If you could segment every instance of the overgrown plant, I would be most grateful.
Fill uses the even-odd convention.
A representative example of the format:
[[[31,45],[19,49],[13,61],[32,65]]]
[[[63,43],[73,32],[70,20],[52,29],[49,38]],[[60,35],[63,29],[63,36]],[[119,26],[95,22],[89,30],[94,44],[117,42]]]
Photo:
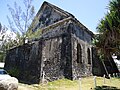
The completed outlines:
[[[27,32],[27,35],[30,40],[34,39],[39,38],[42,33],[42,30],[40,29],[38,29],[34,32],[30,30]]]
[[[11,17],[9,17],[7,16],[9,24],[10,29],[17,35],[17,39],[18,39],[20,45],[25,43],[26,36],[27,37],[28,37],[26,33],[29,27],[30,27],[30,23],[31,23],[34,17],[35,9],[34,11],[34,6],[32,5],[32,1],[34,0],[23,0],[23,3],[24,7],[19,6],[15,1],[14,3],[14,7],[12,7],[9,5],[8,4],[8,8],[10,12],[12,17],[12,20],[10,19]],[[22,39],[22,43],[21,41]]]
[[[9,70],[8,69],[8,73],[12,76],[17,77],[19,77],[20,72],[18,68],[16,67],[13,68]]]
[[[97,27],[97,30],[99,34],[96,35],[94,42],[96,46],[98,53],[99,56],[101,61],[102,61],[104,67],[107,75],[108,75],[108,72],[106,67],[104,63],[104,60],[107,60],[111,62],[112,58],[112,56],[113,54],[120,55],[120,0],[111,0],[108,5],[108,11],[106,15],[105,14],[104,18],[101,19],[100,22]]]
[[[112,55],[113,54],[120,55],[120,0],[111,0],[109,3],[108,7],[108,11],[104,18],[103,17],[97,27],[97,30],[99,34],[96,37],[95,44],[98,50],[101,54],[103,54],[104,59],[109,59]]]

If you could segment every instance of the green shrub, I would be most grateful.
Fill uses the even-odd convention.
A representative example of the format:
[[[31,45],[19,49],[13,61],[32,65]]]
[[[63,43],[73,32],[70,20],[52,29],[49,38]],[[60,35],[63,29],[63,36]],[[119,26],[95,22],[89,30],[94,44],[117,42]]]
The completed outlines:
[[[26,34],[29,39],[33,39],[38,38],[41,36],[42,32],[42,30],[40,29],[36,30],[35,32],[31,31],[31,30],[26,33],[28,34]]]
[[[18,77],[20,73],[19,69],[15,67],[15,68],[10,69],[8,72],[11,76]]]

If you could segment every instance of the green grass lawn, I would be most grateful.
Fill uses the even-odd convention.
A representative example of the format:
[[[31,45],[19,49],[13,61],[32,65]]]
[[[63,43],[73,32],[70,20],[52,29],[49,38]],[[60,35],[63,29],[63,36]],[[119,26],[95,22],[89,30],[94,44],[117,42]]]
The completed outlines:
[[[106,79],[105,77],[105,84],[104,82],[104,78],[100,77],[96,77],[96,82],[97,86],[98,87],[94,88],[94,77],[85,77],[87,78],[82,78],[81,81],[81,85],[79,80],[70,81],[72,80],[65,79],[57,80],[52,82],[46,83],[48,84],[33,85],[34,89],[32,90],[120,90],[120,78],[116,78]]]

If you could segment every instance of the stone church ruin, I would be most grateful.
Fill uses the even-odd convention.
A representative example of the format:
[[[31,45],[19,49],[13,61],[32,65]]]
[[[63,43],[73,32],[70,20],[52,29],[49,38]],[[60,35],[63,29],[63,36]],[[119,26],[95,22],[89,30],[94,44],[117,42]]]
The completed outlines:
[[[44,2],[41,7],[36,16],[37,18],[38,19],[33,21],[34,27],[32,30],[34,32],[40,29],[42,33],[39,38],[31,43],[27,43],[23,45],[9,50],[7,54],[5,64],[5,68],[7,71],[16,70],[15,76],[16,75],[17,76],[19,80],[25,81],[33,83],[39,83],[43,78],[43,73],[45,74],[44,78],[49,81],[51,81],[63,78],[67,78],[72,80],[77,79],[84,76],[88,76],[92,75],[92,43],[91,45],[92,39],[94,34],[74,17],[73,15],[53,5],[47,2]]]

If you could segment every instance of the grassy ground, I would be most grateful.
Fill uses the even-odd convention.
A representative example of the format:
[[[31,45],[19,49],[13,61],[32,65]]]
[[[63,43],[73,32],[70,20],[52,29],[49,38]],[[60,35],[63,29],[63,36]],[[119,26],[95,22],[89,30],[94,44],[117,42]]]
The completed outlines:
[[[100,77],[96,77],[96,83],[97,87],[95,89],[94,86],[95,88],[94,83],[94,77],[86,77],[88,78],[83,78],[82,77],[81,82],[78,80],[70,81],[72,80],[63,79],[51,82],[47,83],[49,84],[44,84],[36,85],[38,84],[32,85],[19,84],[19,90],[120,90],[120,77],[119,79],[117,78],[105,79],[105,84],[104,82],[104,78]]]

